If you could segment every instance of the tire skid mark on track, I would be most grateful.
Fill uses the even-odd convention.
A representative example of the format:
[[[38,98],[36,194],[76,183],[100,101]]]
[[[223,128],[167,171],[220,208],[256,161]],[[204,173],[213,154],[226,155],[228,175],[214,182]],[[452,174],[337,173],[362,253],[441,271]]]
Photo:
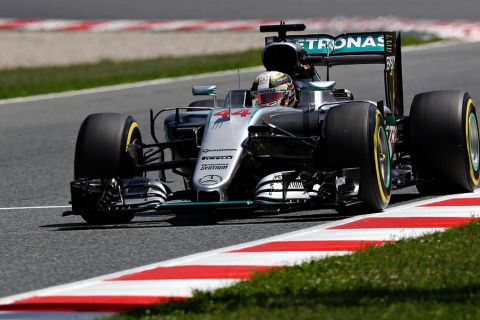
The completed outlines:
[[[266,272],[272,269],[298,264],[309,260],[347,254],[373,246],[440,231],[480,219],[480,192],[446,196],[412,203],[392,208],[379,213],[358,216],[260,240],[205,252],[136,268],[86,280],[12,296],[0,299],[0,319],[9,319],[18,316],[22,319],[38,319],[47,314],[53,319],[58,318],[93,319],[99,316],[128,310],[134,307],[175,300],[189,299],[194,290],[212,290],[217,288],[226,287],[241,281],[250,279],[252,272]],[[452,206],[457,203],[461,208]]]

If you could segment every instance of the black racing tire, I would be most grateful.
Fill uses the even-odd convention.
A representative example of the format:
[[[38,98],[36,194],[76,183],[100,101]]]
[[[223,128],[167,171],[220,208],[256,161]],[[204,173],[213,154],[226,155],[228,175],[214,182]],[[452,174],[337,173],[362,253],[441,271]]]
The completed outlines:
[[[83,122],[80,128],[76,145],[74,165],[74,177],[76,181],[81,178],[94,179],[123,178],[133,177],[136,174],[132,160],[127,152],[127,146],[132,143],[142,143],[141,133],[133,117],[124,114],[116,113],[99,113],[89,115]],[[112,214],[97,212],[81,213],[82,218],[87,222],[91,224],[127,223],[133,219],[134,214],[126,213],[116,215]]]
[[[326,118],[325,131],[326,163],[329,168],[336,169],[360,167],[360,175],[359,198],[363,204],[371,211],[380,211],[386,208],[390,200],[391,190],[391,178],[390,155],[387,134],[384,124],[384,120],[381,113],[374,105],[367,102],[353,102],[342,105],[336,106],[329,110]]]
[[[426,195],[467,192],[472,192],[479,184],[479,134],[477,113],[473,100],[467,92],[461,91],[448,91],[435,91],[418,94],[414,97],[409,115],[410,131],[410,140],[413,168],[419,192]]]
[[[116,113],[99,113],[89,115],[83,122],[80,128],[77,139],[74,164],[74,179],[85,178],[103,178],[130,177],[134,175],[134,168],[131,160],[127,153],[127,145],[135,141],[141,144],[141,134],[137,124],[132,117],[124,114]]]

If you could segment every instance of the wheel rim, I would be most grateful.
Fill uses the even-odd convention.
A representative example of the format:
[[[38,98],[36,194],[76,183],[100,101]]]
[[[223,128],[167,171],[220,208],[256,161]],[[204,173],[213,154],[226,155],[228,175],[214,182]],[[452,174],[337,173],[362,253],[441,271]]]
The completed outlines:
[[[479,166],[479,156],[480,152],[479,139],[478,126],[477,119],[474,113],[472,112],[469,116],[468,126],[469,128],[468,132],[469,134],[469,147],[471,163],[474,170],[475,171],[477,171]]]
[[[133,135],[135,131],[135,128],[138,132],[138,126],[136,122],[133,122],[130,126],[128,131],[126,143],[125,150],[126,153],[128,150],[128,145],[132,143],[132,138]],[[136,138],[137,137],[133,137],[135,140]]]
[[[384,128],[380,127],[378,131],[377,143],[378,157],[379,163],[378,163],[380,171],[381,179],[383,184],[387,189],[390,185],[390,157],[389,150],[386,133]]]

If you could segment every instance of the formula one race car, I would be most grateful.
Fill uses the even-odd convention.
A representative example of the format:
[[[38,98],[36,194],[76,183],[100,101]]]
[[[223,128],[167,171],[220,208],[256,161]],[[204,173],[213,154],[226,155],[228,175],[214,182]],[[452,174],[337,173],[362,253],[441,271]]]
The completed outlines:
[[[415,185],[424,194],[473,191],[479,182],[479,131],[475,105],[468,93],[457,91],[437,91],[418,94],[414,97],[409,117],[404,115],[403,100],[400,34],[395,32],[347,33],[336,37],[322,34],[286,34],[292,31],[304,31],[305,25],[281,25],[261,26],[260,31],[279,33],[267,38],[261,57],[266,71],[259,75],[250,89],[229,91],[224,99],[216,99],[216,86],[197,86],[193,88],[193,95],[210,95],[207,100],[194,101],[188,106],[161,110],[157,113],[150,111],[151,134],[155,144],[145,144],[136,122],[131,116],[112,113],[99,113],[88,116],[81,125],[75,151],[74,180],[71,184],[72,211],[65,214],[77,214],[90,224],[129,222],[136,213],[144,211],[171,212],[249,208],[256,210],[277,210],[297,208],[338,207],[358,202],[375,212],[382,210],[389,204],[392,189]],[[330,80],[328,71],[332,66],[349,64],[384,64],[385,98],[377,101],[355,100],[349,90],[336,88],[336,82]],[[170,190],[164,170],[170,170],[183,179],[184,189]],[[165,115],[164,125],[165,135],[162,143],[156,136],[155,124],[160,115]],[[315,66],[327,67],[327,81],[320,80]],[[146,174],[152,171],[160,172],[158,180]]]

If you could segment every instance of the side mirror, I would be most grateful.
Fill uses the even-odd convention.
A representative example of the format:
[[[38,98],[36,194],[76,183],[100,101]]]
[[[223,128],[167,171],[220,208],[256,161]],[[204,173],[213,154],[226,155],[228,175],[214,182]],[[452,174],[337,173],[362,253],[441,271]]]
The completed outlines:
[[[316,91],[331,90],[335,89],[336,83],[335,81],[317,81],[315,82],[309,82],[308,87],[309,91]]]
[[[195,95],[204,95],[215,96],[217,92],[217,88],[216,85],[213,85],[209,86],[193,86],[192,89],[192,94]]]
[[[213,85],[209,86],[193,86],[192,89],[192,93],[194,96],[197,95],[204,95],[213,96],[213,102],[214,108],[217,108],[217,97],[216,92],[217,94],[217,89],[216,85]]]

